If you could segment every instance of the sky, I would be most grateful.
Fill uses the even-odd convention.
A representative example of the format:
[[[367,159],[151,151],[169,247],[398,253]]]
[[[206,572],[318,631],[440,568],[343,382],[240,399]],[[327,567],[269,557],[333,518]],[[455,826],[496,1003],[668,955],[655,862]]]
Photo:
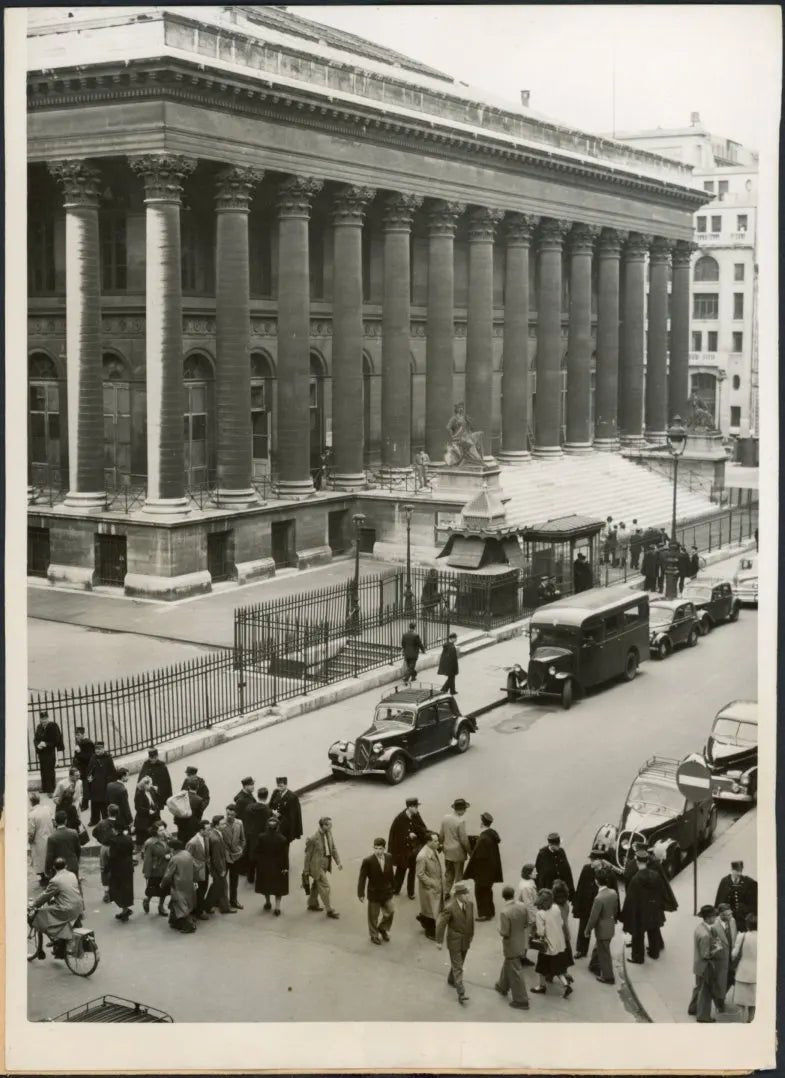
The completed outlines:
[[[776,126],[780,95],[781,16],[777,5],[615,5],[557,6],[533,5],[289,6],[290,11],[352,32],[420,60],[471,85],[484,88],[517,102],[522,89],[530,90],[532,110],[594,134],[662,127],[689,126],[691,112],[698,112],[706,129],[755,149],[776,144]]]

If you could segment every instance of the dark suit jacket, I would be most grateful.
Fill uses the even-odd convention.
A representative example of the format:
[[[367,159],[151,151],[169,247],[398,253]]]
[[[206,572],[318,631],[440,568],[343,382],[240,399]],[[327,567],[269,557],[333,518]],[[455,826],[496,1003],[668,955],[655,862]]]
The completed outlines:
[[[411,818],[405,809],[393,819],[390,829],[388,841],[388,851],[396,864],[404,863],[418,852],[427,840],[428,832],[420,813],[415,811]],[[410,833],[414,833],[415,839],[409,839]]]
[[[405,658],[414,659],[421,653],[426,653],[420,637],[415,631],[407,631],[402,638],[402,650]]]
[[[458,655],[456,646],[452,642],[447,642],[443,646],[439,662],[437,673],[442,676],[458,675],[459,671]]]
[[[127,788],[121,781],[117,780],[108,783],[106,789],[106,804],[117,804],[119,808],[118,821],[121,830],[131,826],[133,817],[130,807]]]
[[[280,831],[290,841],[301,838],[303,833],[301,810],[299,799],[289,788],[282,793],[277,788],[270,798],[270,808],[278,813],[280,818]]]
[[[245,815],[251,805],[256,804],[256,799],[253,794],[247,792],[243,789],[234,796],[234,802],[237,807],[237,816],[244,824],[245,820]]]
[[[472,942],[474,931],[474,905],[466,896],[463,901],[463,910],[460,909],[457,899],[453,897],[445,905],[437,920],[436,929],[436,941],[442,943],[446,931],[448,944],[452,941],[467,949]]]
[[[50,876],[54,870],[54,861],[59,857],[63,857],[66,862],[66,868],[74,874],[78,874],[79,865],[81,853],[81,849],[77,832],[67,827],[57,827],[47,840],[45,863],[45,873]]]
[[[361,864],[358,882],[358,897],[365,898],[366,884],[368,901],[381,903],[385,902],[394,895],[394,882],[393,861],[391,855],[385,852],[383,870],[376,855],[372,854],[363,859]]]
[[[210,799],[210,793],[209,788],[204,780],[199,776],[187,776],[184,780],[181,789],[192,788],[195,793],[202,799],[204,809],[208,806]],[[195,780],[193,786],[189,788],[189,783],[191,779]]]
[[[156,788],[159,808],[162,808],[173,793],[171,778],[166,764],[160,760],[152,760],[148,759],[143,764],[138,777],[139,781],[148,775],[152,778],[153,784]]]

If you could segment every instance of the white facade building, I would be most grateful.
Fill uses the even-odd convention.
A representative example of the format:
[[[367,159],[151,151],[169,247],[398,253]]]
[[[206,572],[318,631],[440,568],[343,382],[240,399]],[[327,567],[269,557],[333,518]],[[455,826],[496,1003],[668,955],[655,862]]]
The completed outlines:
[[[713,135],[701,124],[699,114],[692,113],[690,127],[622,133],[616,139],[693,166],[696,187],[702,185],[709,201],[694,214],[696,249],[692,257],[690,385],[715,417],[715,422],[725,436],[745,438],[758,435],[757,282],[757,259],[756,255],[758,154],[734,141]]]

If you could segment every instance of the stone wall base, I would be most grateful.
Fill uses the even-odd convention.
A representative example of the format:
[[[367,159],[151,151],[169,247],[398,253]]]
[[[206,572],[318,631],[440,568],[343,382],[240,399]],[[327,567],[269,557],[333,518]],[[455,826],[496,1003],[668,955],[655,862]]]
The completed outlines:
[[[269,578],[275,575],[276,568],[273,558],[264,558],[256,560],[236,563],[234,567],[235,578],[238,584],[242,585]]]
[[[94,584],[95,570],[91,567],[50,563],[47,572],[47,578],[51,584],[60,586],[73,588],[77,590],[92,590]]]
[[[297,552],[297,568],[302,569],[329,563],[332,558],[332,553],[331,549],[328,545],[324,545],[302,550]]]
[[[124,579],[125,595],[132,596],[147,597],[170,601],[210,592],[212,588],[211,574],[205,570],[172,577],[156,576],[143,574],[127,573]]]

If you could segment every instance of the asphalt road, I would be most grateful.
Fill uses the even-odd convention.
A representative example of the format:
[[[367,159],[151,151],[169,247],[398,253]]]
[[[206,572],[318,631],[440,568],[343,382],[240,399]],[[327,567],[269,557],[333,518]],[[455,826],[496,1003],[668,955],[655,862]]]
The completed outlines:
[[[88,922],[96,928],[103,962],[90,982],[84,983],[50,961],[35,964],[28,979],[30,1019],[48,1018],[104,992],[141,1000],[172,1013],[176,1021],[338,1020],[477,1021],[636,1021],[622,983],[613,988],[598,985],[581,962],[577,964],[574,996],[565,1002],[557,992],[533,998],[530,1012],[513,1011],[492,991],[501,956],[495,924],[479,924],[465,974],[471,1001],[462,1009],[444,982],[448,958],[425,940],[414,918],[418,904],[399,899],[391,943],[380,948],[369,945],[364,908],[356,899],[357,870],[377,834],[384,836],[407,795],[419,796],[426,824],[436,827],[455,796],[470,800],[469,831],[478,831],[480,811],[491,811],[501,838],[505,877],[514,884],[524,861],[533,859],[549,830],[558,829],[575,873],[579,870],[599,824],[618,821],[626,791],[639,766],[653,753],[677,757],[702,747],[716,711],[731,698],[757,696],[757,613],[746,609],[737,624],[719,627],[695,648],[682,650],[661,663],[645,662],[633,684],[613,684],[565,712],[557,705],[527,704],[503,707],[484,716],[469,753],[437,760],[394,789],[376,780],[329,784],[303,799],[304,827],[310,833],[321,815],[330,813],[345,871],[334,873],[334,902],[342,917],[338,922],[307,912],[299,885],[303,842],[293,844],[290,868],[293,892],[284,902],[284,915],[276,920],[261,911],[261,899],[241,883],[241,914],[214,918],[190,938],[170,932],[164,920],[141,913],[141,876],[137,876],[137,912],[126,926],[114,921],[114,908],[102,904],[95,869],[87,871]],[[237,791],[226,782],[218,782],[212,803],[218,810]],[[292,760],[297,754],[297,719],[290,722]],[[720,809],[720,830],[738,814]],[[233,744],[242,768],[244,738]]]

